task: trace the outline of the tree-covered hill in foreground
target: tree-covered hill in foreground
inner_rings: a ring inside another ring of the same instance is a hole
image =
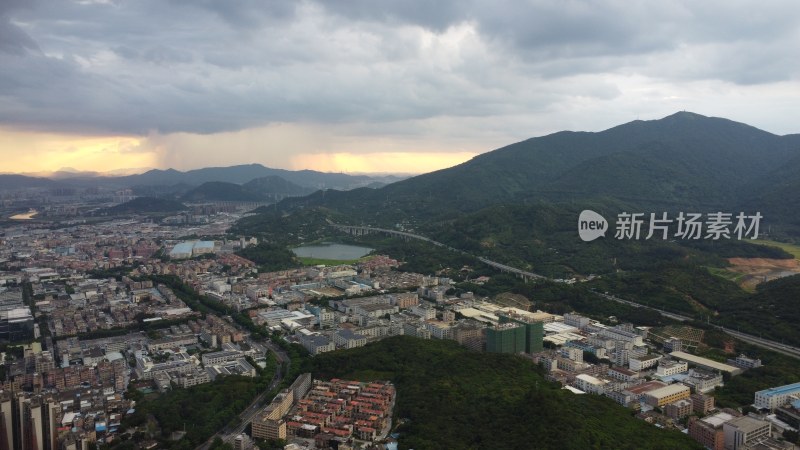
[[[531,362],[517,356],[471,352],[450,341],[426,340],[400,336],[390,338],[355,349],[322,354],[309,361],[314,378],[389,379],[396,384],[398,395],[394,420],[403,419],[404,423],[400,428],[400,448],[427,449],[689,449],[702,448],[687,436],[675,431],[662,430],[633,417],[633,412],[603,397],[592,395],[575,395],[544,380],[540,369]]]

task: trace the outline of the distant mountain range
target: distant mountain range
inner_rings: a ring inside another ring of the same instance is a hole
[[[281,203],[284,210],[310,206],[323,206],[359,221],[385,225],[446,221],[496,204],[529,205],[541,202],[560,205],[590,205],[616,212],[624,210],[647,212],[690,210],[703,211],[762,211],[765,221],[800,230],[800,144],[800,134],[778,136],[742,123],[682,111],[659,120],[635,121],[600,132],[560,132],[519,142],[478,156],[469,161],[450,168],[402,180],[397,177],[374,177],[268,168],[258,164],[208,168],[183,172],[171,169],[119,177],[87,177],[56,180],[0,174],[0,188],[106,186],[112,188],[133,187],[136,194],[194,201],[232,199],[247,201],[286,199]]]
[[[0,174],[0,189],[4,190],[11,189],[42,188],[50,188],[57,187],[58,183],[51,179],[13,174]]]
[[[339,173],[328,173],[309,170],[292,171],[288,170],[267,168],[259,164],[251,164],[226,167],[216,167],[199,169],[182,172],[173,169],[163,170],[151,170],[142,174],[115,178],[119,182],[129,186],[146,185],[169,185],[179,183],[183,183],[195,185],[213,181],[243,184],[255,179],[272,176],[277,176],[297,185],[314,189],[326,189],[330,188],[343,189],[349,189],[367,185],[378,180],[369,176],[359,175],[355,176]],[[395,181],[399,178],[389,177],[387,181]]]
[[[231,183],[241,185],[261,179],[246,190],[268,195],[277,194],[279,199],[288,195],[302,195],[321,189],[347,190],[365,186],[380,187],[404,178],[400,176],[388,175],[371,176],[321,172],[309,170],[294,171],[269,168],[259,164],[250,164],[225,167],[216,167],[193,170],[184,172],[172,169],[162,170],[158,169],[150,170],[141,174],[121,176],[106,176],[93,172],[77,172],[70,169],[53,173],[51,178],[37,177],[14,174],[0,174],[0,189],[41,188],[78,188],[105,187],[114,189],[133,188],[148,195],[157,195],[166,193],[182,195],[204,183],[215,182]]]

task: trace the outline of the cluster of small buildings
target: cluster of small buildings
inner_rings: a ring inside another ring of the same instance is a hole
[[[742,416],[737,411],[726,410],[712,415],[700,418],[693,417],[688,421],[688,435],[709,449],[716,450],[791,450],[795,448],[791,443],[773,438],[773,427],[771,422],[748,416]]]
[[[746,370],[761,366],[761,361],[742,354],[723,363],[684,351],[685,347],[696,346],[696,342],[686,342],[678,337],[650,340],[648,336],[649,329],[628,324],[608,326],[576,314],[567,314],[560,320],[545,324],[546,340],[555,348],[532,355],[533,359],[545,367],[548,379],[562,383],[572,393],[603,395],[621,404],[639,410],[638,417],[656,425],[681,429],[709,449],[717,450],[794,449],[793,445],[779,438],[785,430],[797,430],[800,407],[800,383],[757,392],[754,405],[768,412],[743,416],[739,411],[715,409],[713,390],[723,385],[725,377],[738,375]],[[585,360],[586,355],[592,355],[592,363]],[[690,329],[687,336],[698,332]]]
[[[0,395],[7,394],[15,398],[12,403],[13,408],[22,408],[22,402],[32,398],[36,405],[54,401],[53,406],[41,410],[42,419],[50,424],[43,428],[41,420],[30,426],[35,430],[37,442],[53,439],[64,448],[74,444],[81,449],[84,442],[112,442],[116,439],[121,418],[135,406],[123,395],[131,384],[140,388],[166,390],[173,386],[186,387],[208,382],[219,376],[231,375],[256,376],[256,368],[248,361],[264,361],[267,349],[248,341],[244,335],[224,319],[208,314],[205,319],[190,319],[185,323],[145,333],[141,332],[95,339],[68,337],[54,341],[48,337],[44,339],[47,349],[37,342],[24,347],[22,357],[7,358],[5,380],[0,385]],[[0,440],[7,435],[16,445],[1,448],[20,448],[21,439],[29,439],[24,423],[25,417],[15,410],[13,420],[24,424],[8,428],[8,434],[0,433]],[[3,417],[0,409],[0,426]]]
[[[263,359],[265,352],[263,348],[255,348],[246,341],[246,335],[237,328],[216,316],[208,314],[205,319],[190,320],[187,324],[171,327],[160,332],[158,338],[148,340],[142,350],[134,352],[135,362],[135,372],[139,379],[154,380],[157,388],[162,391],[169,390],[172,383],[184,388],[208,382],[221,375],[229,375],[256,376],[256,370],[247,360],[247,356],[256,360]],[[203,353],[199,356],[187,354],[187,349],[200,350],[204,345],[213,349],[220,348],[222,350]]]
[[[545,339],[554,349],[539,353],[533,358],[546,368],[548,378],[571,387],[576,391],[604,395],[625,406],[632,406],[646,411],[657,408],[664,411],[667,416],[676,421],[694,412],[707,413],[714,400],[706,394],[723,384],[723,374],[736,375],[743,371],[741,367],[720,363],[682,351],[682,340],[675,337],[662,341],[659,347],[648,341],[648,328],[626,324],[608,326],[576,314],[564,314],[563,321],[545,325]],[[592,362],[585,361],[584,355],[592,356]],[[742,355],[742,360],[750,360]]]
[[[36,224],[24,224],[4,229],[2,239],[3,244],[0,248],[0,259],[9,269],[38,268],[47,268],[58,273],[58,278],[67,278],[71,275],[95,269],[106,269],[148,260],[163,246],[159,243],[167,239],[177,239],[182,230],[161,226],[145,221],[133,219],[127,219],[89,224],[76,224],[70,227],[58,229],[49,229]],[[45,278],[53,278],[45,271]]]
[[[154,286],[150,280],[135,282],[125,276],[121,282],[113,278],[103,279],[85,279],[68,284],[49,282],[32,284],[37,312],[47,315],[50,334],[57,338],[102,330],[131,327],[143,318],[147,321],[171,320],[196,316],[194,312],[167,287],[163,285]]]
[[[91,443],[101,441],[108,435],[113,435],[120,426],[121,419],[130,406],[130,402],[121,395],[110,390],[90,389],[64,390],[58,392],[38,393],[0,391],[0,448],[15,449],[53,449],[80,450],[86,448]]]
[[[133,404],[123,396],[130,379],[130,368],[123,356],[112,348],[108,353],[96,351],[94,347],[86,347],[84,359],[85,364],[60,363],[52,351],[42,349],[38,342],[24,347],[24,356],[6,364],[6,379],[0,386],[0,448],[47,448],[70,448],[81,449],[87,443],[113,439],[122,418]]]
[[[315,442],[317,448],[342,448],[354,439],[359,441],[374,442],[386,436],[391,422],[391,414],[396,395],[394,386],[388,382],[363,382],[335,379],[329,381],[311,380],[310,374],[303,374],[287,389],[278,394],[272,402],[253,419],[252,428],[252,437],[258,439],[282,439],[301,438]]]
[[[355,298],[329,300],[327,308],[315,305],[304,305],[304,309],[292,310],[276,308],[255,314],[255,323],[262,323],[274,330],[281,330],[290,335],[290,339],[302,345],[313,355],[341,348],[352,348],[362,346],[369,342],[397,335],[408,335],[426,339],[447,339],[454,340],[477,351],[486,351],[502,353],[537,353],[543,349],[544,328],[556,317],[540,311],[532,312],[512,307],[505,307],[472,298],[471,293],[458,298],[445,298],[437,302],[426,300],[424,296],[434,289],[421,287],[415,292],[387,294]]]

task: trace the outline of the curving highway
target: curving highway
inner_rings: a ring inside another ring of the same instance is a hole
[[[327,219],[328,223],[333,227],[351,234],[367,234],[373,232],[388,234],[427,242],[437,246],[443,247],[456,252],[473,257],[484,263],[501,271],[515,274],[527,279],[549,279],[542,275],[526,271],[478,256],[472,255],[462,250],[456,249],[445,244],[421,235],[400,231],[373,227],[361,226],[339,225]]]
[[[788,345],[735,330],[721,326],[716,326],[717,329],[741,340],[763,348],[775,351],[782,354],[800,359],[800,348]],[[695,320],[695,318],[675,313],[670,312],[617,297],[613,295],[592,290],[593,293],[604,298],[629,305],[633,307],[649,309],[657,312],[666,317],[680,321],[688,321]]]

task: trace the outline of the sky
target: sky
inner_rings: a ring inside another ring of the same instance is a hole
[[[455,165],[476,155],[518,141],[563,130],[598,131],[637,119],[657,119],[682,110],[744,122],[776,134],[800,133],[800,3],[795,0],[748,1],[742,0],[599,1],[351,0],[0,0],[0,173],[39,173],[67,168],[90,171],[142,171],[149,168],[187,169],[255,163],[277,168],[346,172],[419,173]]]

